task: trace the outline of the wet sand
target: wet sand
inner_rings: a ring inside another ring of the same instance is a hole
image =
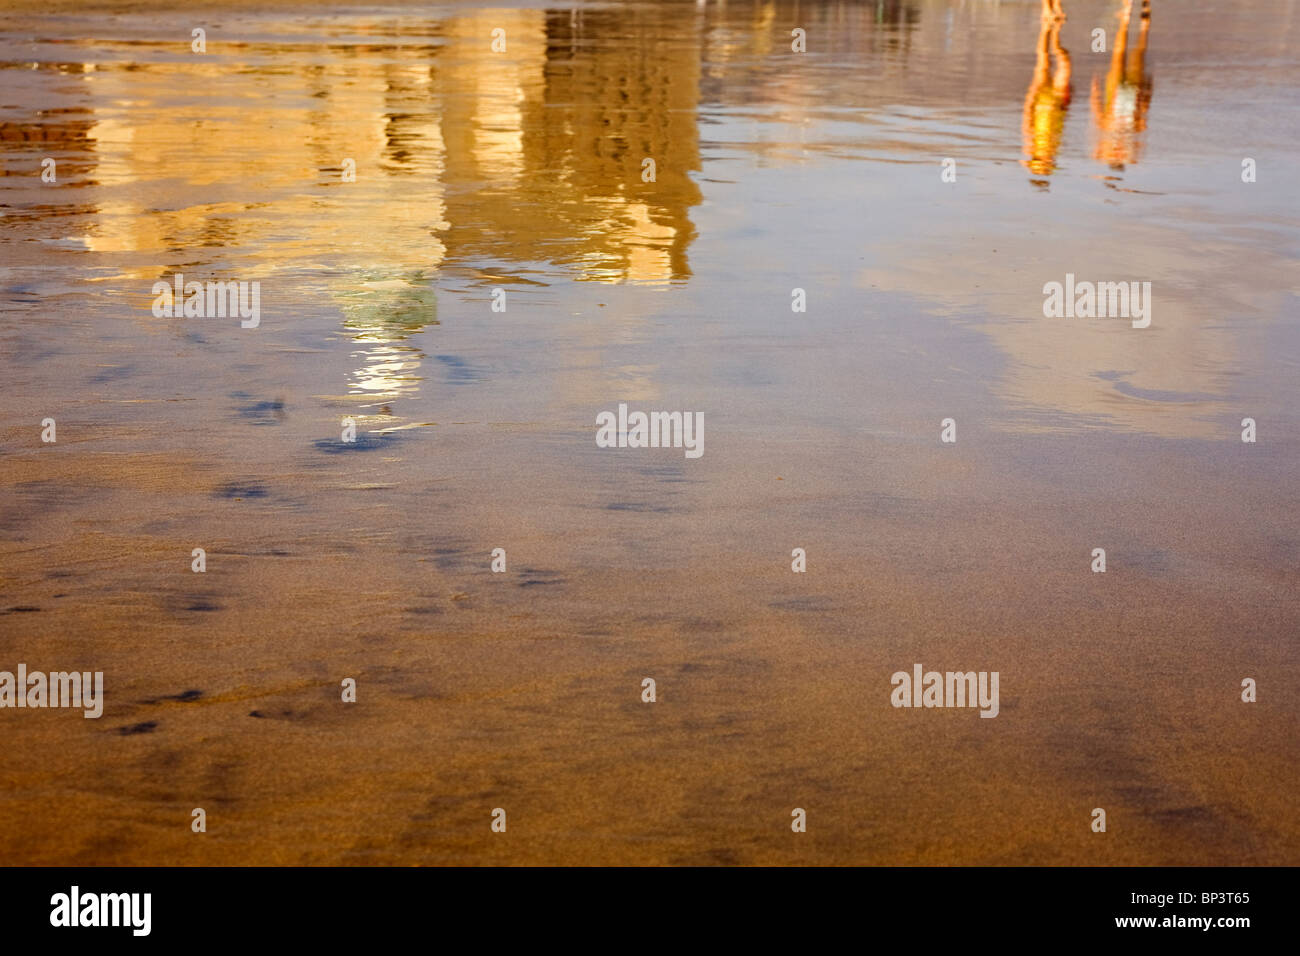
[[[113,19],[17,6],[0,15],[4,400],[0,416],[0,668],[103,670],[105,714],[4,709],[0,812],[4,864],[1297,864],[1297,744],[1299,548],[1295,186],[1285,180],[1300,134],[1283,109],[1297,93],[1285,59],[1298,27],[1293,4],[1152,12],[1146,128],[1119,146],[1089,112],[1089,89],[1111,60],[1088,52],[1089,30],[1114,24],[1117,4],[1067,4],[1073,90],[1050,174],[1027,169],[1022,118],[1042,29],[1036,4],[632,4],[600,7],[255,13],[236,3],[215,8],[203,61],[186,53],[192,17],[125,6]],[[262,324],[151,316],[149,286],[174,272],[262,281]],[[1153,281],[1154,325],[1042,318],[1042,284],[1065,275]],[[596,448],[594,417],[618,404],[705,411],[705,455]],[[889,675],[919,662],[929,670],[999,670],[1002,713],[891,708]],[[807,60],[785,61],[790,24],[810,30]],[[1097,136],[1132,152],[1121,170],[1095,155]],[[483,38],[501,22],[510,48],[494,61]],[[39,182],[43,155],[58,158],[59,187]],[[341,417],[354,416],[362,442],[339,444]],[[1259,183],[1240,183],[1241,155],[1260,161]],[[640,183],[641,155],[658,158],[658,182]],[[1239,441],[1244,415],[1261,423],[1258,444]],[[956,446],[937,440],[945,416],[960,422]],[[957,157],[958,184],[938,180],[943,156]],[[808,574],[790,573],[791,548],[808,549]],[[808,809],[808,833],[790,833],[791,808]],[[342,678],[358,679],[358,703],[339,702]],[[1242,677],[1258,680],[1259,703],[1240,702]],[[357,183],[338,182],[342,157],[357,159]],[[789,312],[793,287],[808,290],[809,312]],[[492,808],[507,808],[508,833],[489,831]],[[57,418],[58,443],[40,443],[43,417]],[[1107,808],[1108,833],[1090,832],[1092,808]],[[191,808],[206,808],[208,832],[190,832]],[[508,573],[489,572],[494,547],[507,549]],[[1107,574],[1088,571],[1096,546],[1107,548]],[[658,702],[641,703],[641,678],[656,678]],[[192,548],[207,549],[207,573],[190,572]],[[508,289],[508,311],[491,312],[491,289]]]

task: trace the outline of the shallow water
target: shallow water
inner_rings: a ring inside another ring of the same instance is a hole
[[[7,4],[0,15],[0,345],[6,386],[0,414],[0,668],[103,670],[105,715],[5,710],[0,824],[8,863],[1173,863],[1300,862],[1296,793],[1299,380],[1296,3],[1154,3],[1144,41],[1135,9],[1124,59],[1090,51],[1096,27],[1114,44],[1121,3],[1071,3],[1058,33],[1029,1],[1028,2],[634,3],[531,7],[201,4],[182,13],[145,4]],[[891,709],[889,675],[912,666],[1001,672],[1002,714]],[[595,447],[595,414],[618,405],[705,413],[705,454]],[[152,283],[175,275],[261,282],[261,325],[225,318],[155,318]],[[1152,321],[1043,317],[1044,284],[1065,278],[1152,283]],[[809,809],[809,833],[790,834],[790,808]],[[339,680],[358,679],[358,703],[339,703]],[[808,549],[809,573],[790,573],[791,548]],[[1242,677],[1259,681],[1259,704],[1239,701]],[[506,838],[488,830],[496,806],[510,813]],[[1109,832],[1088,831],[1095,806],[1108,808]],[[1107,574],[1088,571],[1093,547],[1107,548]],[[210,832],[190,833],[190,809],[202,806]],[[958,421],[957,445],[938,442],[945,417]],[[488,571],[494,547],[508,551],[507,574]],[[1239,441],[1244,416],[1258,421],[1258,443]],[[40,442],[43,418],[57,419],[57,444]],[[207,549],[208,571],[190,572],[192,548]],[[659,701],[640,702],[645,676],[657,679]],[[792,28],[807,30],[807,53],[790,51]]]

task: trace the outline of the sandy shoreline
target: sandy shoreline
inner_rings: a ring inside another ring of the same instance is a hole
[[[1088,573],[1086,549],[1070,569],[1059,558],[1070,515],[955,498],[950,517],[864,508],[855,532],[840,528],[811,543],[809,575],[793,576],[777,540],[802,524],[800,498],[847,516],[853,505],[790,474],[761,509],[743,499],[710,518],[606,510],[568,536],[514,534],[515,570],[495,576],[486,569],[492,534],[472,543],[474,520],[437,536],[465,547],[426,549],[420,521],[342,539],[269,500],[212,499],[210,568],[199,587],[166,536],[78,531],[62,543],[5,553],[6,594],[41,610],[6,614],[6,657],[104,667],[109,705],[99,722],[62,712],[33,713],[12,727],[1,819],[25,833],[6,863],[659,863],[1120,864],[1287,863],[1298,847],[1286,727],[1294,730],[1295,649],[1286,638],[1298,608],[1285,576],[1234,544],[1233,524],[1187,532],[1178,558],[1113,550],[1106,578]],[[1000,670],[1003,712],[990,722],[970,711],[916,712],[890,708],[888,674],[913,664]],[[727,544],[705,564],[647,570],[589,560],[583,546],[635,533],[650,520]],[[146,468],[97,465],[80,478],[115,486],[144,513],[157,483],[177,480],[155,455]],[[791,848],[782,821],[796,805],[809,808],[816,838]],[[46,508],[71,526],[104,524],[86,500]],[[1125,837],[1099,847],[1085,823],[1098,804]],[[546,521],[555,506],[537,503],[481,523]],[[1233,686],[1247,672],[1267,691],[1257,708],[1242,707]],[[491,839],[487,814],[498,805],[510,812],[510,845]],[[1169,498],[1147,521],[1172,538],[1179,510]],[[206,807],[211,827],[201,840],[182,824],[192,806]],[[339,704],[340,677],[359,679],[359,703]],[[380,488],[339,494],[358,502],[399,496]],[[939,463],[937,480],[971,480],[970,470]],[[656,677],[660,700],[639,702],[641,677]],[[1194,571],[1197,551],[1221,555],[1213,570]],[[6,458],[6,487],[34,488],[12,474],[18,461]]]

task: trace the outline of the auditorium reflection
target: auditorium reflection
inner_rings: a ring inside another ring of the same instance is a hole
[[[338,283],[334,294],[348,316],[345,326],[363,350],[363,363],[349,384],[349,392],[391,399],[416,389],[423,355],[411,337],[434,318],[433,291],[425,270],[439,265],[476,283],[506,286],[555,269],[574,279],[658,283],[689,277],[687,249],[694,233],[687,211],[701,200],[691,173],[700,167],[696,121],[700,45],[694,31],[670,27],[658,11],[619,9],[599,11],[468,11],[436,24],[441,44],[415,53],[419,67],[389,68],[384,78],[385,104],[367,156],[357,157],[358,185],[367,173],[394,184],[392,201],[377,205],[359,189],[357,210],[404,208],[413,228],[385,244],[382,224],[347,214],[335,227],[351,229],[353,245],[394,255],[386,267],[376,263]],[[338,91],[325,89],[318,118],[321,123],[349,123],[327,104]],[[497,27],[506,30],[507,50],[495,54],[483,40]],[[341,130],[322,129],[315,142],[338,142]],[[608,42],[607,38],[640,35],[636,45]],[[654,161],[652,180],[645,160]]]
[[[514,12],[506,28],[509,44],[506,55],[492,54],[481,38],[510,17],[497,10],[451,19],[434,78],[447,137],[447,229],[443,236],[449,256],[460,262],[509,260],[560,264],[583,280],[660,282],[689,277],[687,250],[694,233],[687,212],[702,196],[690,174],[700,168],[697,118],[701,36],[690,18],[671,18],[651,7]],[[635,44],[614,41],[637,35]]]
[[[565,277],[608,282],[664,283],[689,277],[688,247],[695,233],[688,212],[702,197],[691,175],[700,168],[697,116],[702,26],[654,6],[602,10],[468,10],[402,27],[400,44],[357,45],[350,57],[275,39],[248,49],[246,56],[275,56],[285,69],[257,70],[262,96],[252,101],[175,97],[171,73],[151,63],[101,68],[93,92],[94,122],[83,148],[94,153],[98,179],[113,187],[85,241],[94,252],[120,253],[121,276],[147,285],[176,271],[227,272],[265,281],[274,273],[319,285],[345,315],[343,330],[362,350],[348,391],[390,397],[417,389],[422,356],[413,335],[435,321],[431,276],[439,269],[507,286],[518,274],[556,271]],[[349,37],[393,37],[392,23],[361,17],[335,29]],[[255,138],[226,136],[235,125],[276,129],[275,163]],[[504,28],[508,48],[494,53],[484,38]],[[115,104],[130,100],[152,105],[128,114]],[[283,109],[281,101],[302,102],[304,109]],[[153,184],[147,195],[134,184]]]

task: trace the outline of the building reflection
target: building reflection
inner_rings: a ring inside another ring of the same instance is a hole
[[[445,176],[448,227],[442,238],[456,262],[499,261],[560,264],[581,280],[661,282],[690,276],[687,249],[694,234],[687,212],[702,196],[691,175],[700,168],[697,117],[701,42],[688,14],[640,6],[592,10],[489,11],[453,18],[448,24],[449,43],[440,51],[435,79],[448,146]],[[508,44],[505,54],[492,54],[485,40],[493,26],[505,26]],[[642,182],[643,160],[655,160],[655,182]]]
[[[597,10],[458,10],[441,19],[404,20],[362,15],[332,24],[278,24],[274,37],[233,47],[213,45],[211,55],[182,63],[120,43],[127,59],[87,66],[77,120],[66,129],[83,175],[94,177],[94,208],[78,238],[88,250],[113,262],[114,279],[142,289],[178,271],[200,280],[218,275],[322,294],[343,312],[342,332],[358,346],[348,392],[386,400],[418,390],[424,358],[415,333],[436,322],[435,278],[450,271],[472,277],[542,271],[593,281],[659,283],[689,277],[690,209],[700,202],[697,115],[701,49],[699,24],[656,6]],[[491,33],[505,30],[506,51],[492,52]],[[642,182],[643,159],[655,161],[655,182]],[[344,160],[355,164],[355,181],[344,181]],[[57,128],[48,121],[35,127],[47,136]]]

